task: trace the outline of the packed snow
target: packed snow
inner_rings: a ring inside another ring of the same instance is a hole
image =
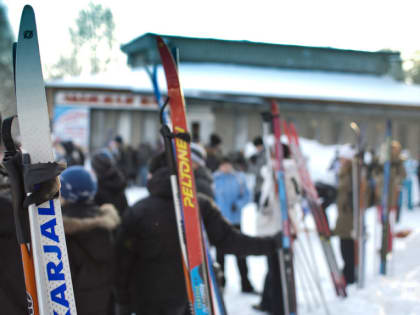
[[[395,226],[395,231],[410,230],[411,232],[406,238],[394,238],[394,249],[389,265],[389,274],[385,276],[379,276],[379,258],[380,228],[375,207],[366,210],[366,222],[368,239],[366,246],[366,286],[362,289],[358,289],[356,284],[347,287],[348,297],[344,299],[338,298],[333,287],[322,250],[316,234],[314,223],[310,216],[305,221],[309,231],[309,241],[315,254],[316,264],[310,263],[310,268],[316,267],[324,295],[327,302],[327,311],[313,279],[308,272],[308,265],[305,256],[311,261],[308,241],[303,232],[299,234],[298,239],[294,244],[298,307],[299,314],[309,314],[316,315],[327,314],[354,315],[358,314],[371,315],[413,315],[420,314],[420,265],[418,261],[420,257],[419,251],[420,245],[420,207],[409,210],[403,205],[401,221]],[[237,269],[235,257],[231,255],[226,255],[226,285],[224,296],[228,314],[252,315],[265,313],[252,309],[252,305],[258,304],[262,298],[258,295],[241,293],[240,286],[240,277]],[[329,182],[333,181],[334,176],[328,169],[337,148],[336,146],[325,146],[311,140],[301,139],[302,150],[307,159],[309,169],[313,178]],[[262,292],[264,280],[267,269],[265,257],[251,256],[247,258],[250,280],[258,292]],[[255,223],[256,219],[256,206],[253,202],[244,208],[242,222],[244,233],[251,235],[256,235]],[[143,188],[133,187],[126,191],[130,204],[146,196],[148,192]],[[333,228],[337,215],[337,210],[334,204],[327,209],[328,216]],[[338,238],[333,236],[332,241],[338,262],[342,265]],[[419,199],[417,183],[414,183],[414,203],[418,204]]]

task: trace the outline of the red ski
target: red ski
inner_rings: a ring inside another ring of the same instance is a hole
[[[185,106],[185,102],[179,79],[177,66],[171,52],[160,36],[156,36],[157,44],[166,77],[171,119],[174,136],[178,183],[184,223],[189,275],[192,288],[193,298],[193,307],[195,315],[201,315],[214,314],[211,301],[207,265],[203,239],[203,232],[201,228],[201,220],[197,198],[194,176],[191,164],[191,152],[188,137],[188,126],[186,118]]]
[[[284,129],[287,136],[292,155],[298,168],[300,180],[302,184],[310,209],[315,221],[316,226],[324,253],[329,267],[332,279],[337,295],[343,297],[347,297],[346,288],[346,282],[337,263],[330,239],[331,233],[325,214],[319,202],[319,199],[317,191],[308,172],[304,158],[300,150],[299,138],[297,132],[293,123],[288,124],[284,121]]]

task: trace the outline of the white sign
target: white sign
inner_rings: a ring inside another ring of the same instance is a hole
[[[55,104],[65,105],[95,107],[112,107],[110,108],[123,107],[144,108],[159,109],[154,96],[147,96],[129,93],[121,93],[87,92],[65,91],[60,91],[55,94]]]
[[[80,146],[86,151],[87,151],[89,144],[89,108],[84,107],[66,106],[56,105],[54,109],[54,115],[53,128],[55,136],[57,141],[67,141],[71,140],[76,144]]]

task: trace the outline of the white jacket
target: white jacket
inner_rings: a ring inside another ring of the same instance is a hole
[[[264,166],[261,170],[261,174],[263,179],[259,204],[257,205],[258,209],[256,221],[257,226],[256,227],[257,235],[262,236],[272,235],[282,230],[280,202],[278,196],[278,192],[275,183],[274,173],[270,170],[268,166]],[[300,196],[296,191],[294,182],[300,187],[298,172],[296,165],[292,159],[284,159],[285,179],[287,200],[289,212],[289,216],[292,221],[296,222],[297,218],[297,213],[296,208],[299,204]]]

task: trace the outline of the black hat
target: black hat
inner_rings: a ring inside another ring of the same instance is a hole
[[[152,157],[149,163],[149,169],[148,169],[151,174],[155,173],[157,170],[163,167],[167,167],[167,163],[166,152],[164,151]]]
[[[123,138],[119,135],[118,135],[114,138],[115,142],[116,142],[120,144],[124,143],[123,142]]]
[[[232,158],[228,155],[224,156],[223,156],[220,161],[220,164],[219,165],[227,163],[229,164],[233,164],[233,162]]]
[[[112,160],[106,153],[102,152],[98,152],[93,155],[91,161],[91,165],[96,174],[99,175],[104,173],[109,169],[112,167]]]
[[[253,142],[254,146],[256,146],[263,145],[263,141],[262,137],[258,136],[259,137],[254,138]]]
[[[284,143],[282,143],[283,157],[286,159],[290,158],[290,149],[288,145]]]
[[[218,135],[213,133],[213,134],[210,135],[210,146],[213,147],[214,147],[222,143],[222,139]]]

